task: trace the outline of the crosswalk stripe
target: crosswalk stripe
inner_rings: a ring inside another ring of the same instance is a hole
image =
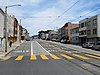
[[[64,54],[61,54],[61,56],[63,56],[64,58],[71,59],[75,59],[71,57]]]
[[[60,59],[60,58],[53,54],[50,54],[50,55],[52,58],[57,60]]]
[[[78,54],[71,54],[74,56],[84,59],[90,59],[84,56],[82,56]]]
[[[14,60],[22,60],[23,58],[23,56],[19,56]]]
[[[94,58],[100,59],[100,57],[95,56],[90,54],[84,54],[87,56]]]
[[[36,58],[37,60],[36,55],[31,55],[30,60],[36,60]]]
[[[46,55],[42,54],[40,55],[43,60],[48,60],[48,57]]]
[[[100,54],[95,54],[98,56],[100,56]]]

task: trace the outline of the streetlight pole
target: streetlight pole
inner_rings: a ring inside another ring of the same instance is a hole
[[[5,10],[4,23],[4,32],[5,44],[5,52],[7,52],[7,37],[8,39],[7,34],[7,8],[17,6],[22,6],[19,4],[15,5],[7,6],[6,5]]]
[[[5,7],[5,11],[4,24],[4,32],[5,44],[5,52],[7,52],[7,6]]]

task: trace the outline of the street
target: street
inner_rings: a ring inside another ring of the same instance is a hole
[[[63,46],[56,44],[52,42],[41,40],[36,40],[32,41],[27,41],[23,43],[17,48],[6,56],[10,56],[12,57],[7,60],[3,61],[0,61],[0,74],[3,75],[100,75],[100,56],[99,54],[95,54],[95,55],[90,53],[90,54],[85,52],[81,52],[77,50],[73,50]]]

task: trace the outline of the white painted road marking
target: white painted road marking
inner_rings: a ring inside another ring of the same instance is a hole
[[[36,41],[36,43],[38,43],[41,48],[50,55],[52,54],[50,53],[45,49]]]
[[[13,51],[16,52],[29,52],[29,50],[19,50],[17,51]]]
[[[31,40],[31,55],[33,55],[33,44]]]

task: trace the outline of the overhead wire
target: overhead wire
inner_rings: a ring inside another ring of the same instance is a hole
[[[71,6],[60,15],[47,25],[46,27],[50,25],[60,18],[62,16],[71,9],[79,2],[81,1],[79,0],[77,1]]]
[[[100,9],[100,8],[96,8],[98,9],[95,9],[81,16],[80,16],[72,21],[70,22],[73,22],[80,18],[81,18],[88,15],[89,14],[94,12]]]

